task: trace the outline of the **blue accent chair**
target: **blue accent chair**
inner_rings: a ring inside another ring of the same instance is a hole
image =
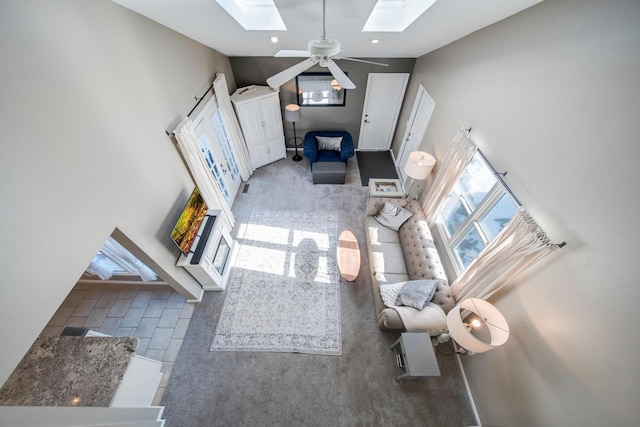
[[[348,159],[354,156],[354,146],[352,137],[348,132],[342,131],[310,131],[306,133],[303,143],[303,153],[304,157],[308,158],[312,167],[314,162],[342,162],[347,163]],[[315,136],[334,137],[342,137],[341,147],[341,151],[329,150],[318,150]]]

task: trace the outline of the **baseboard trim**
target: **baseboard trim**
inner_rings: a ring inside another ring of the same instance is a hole
[[[475,419],[476,421],[476,427],[481,427],[482,425],[471,391],[469,385],[460,357],[460,354],[456,352],[456,356],[462,375],[464,383]],[[453,348],[456,348],[455,343]]]
[[[114,284],[137,285],[168,285],[168,283],[163,281],[157,281],[147,282],[131,280],[112,280],[90,279],[79,279],[77,283],[100,284]]]

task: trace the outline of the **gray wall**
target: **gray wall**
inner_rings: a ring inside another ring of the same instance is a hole
[[[368,76],[369,73],[411,73],[416,60],[412,58],[378,58],[370,60],[389,64],[388,68],[352,61],[342,60],[337,62],[341,68],[356,85],[356,89],[347,91],[345,107],[301,107],[301,120],[296,123],[296,132],[299,137],[304,137],[304,133],[311,130],[341,130],[350,132],[357,147],[362,113]],[[244,57],[231,57],[230,60],[238,88],[249,85],[266,85],[266,79],[275,74],[303,60],[302,58]],[[280,87],[280,98],[282,107],[291,103],[297,103],[295,78]],[[292,124],[285,122],[284,126],[287,139],[293,136]],[[315,66],[307,71],[326,72],[326,68]]]
[[[565,239],[569,244],[539,269],[512,282],[503,294],[492,300],[508,319],[512,334],[506,345],[488,353],[462,358],[483,426],[624,426],[637,425],[640,418],[640,368],[638,362],[640,341],[634,316],[640,293],[636,268],[640,235],[638,216],[640,210],[638,120],[640,113],[640,1],[555,0],[543,3],[418,59],[400,123],[405,123],[421,82],[437,103],[421,147],[441,160],[458,127],[473,126],[471,135],[498,171],[509,171],[505,179],[525,206],[557,243]],[[393,146],[397,150],[403,132],[398,132]]]
[[[178,252],[167,235],[194,185],[172,140],[165,134],[187,113],[218,71],[226,74],[231,90],[236,90],[228,58],[109,1],[31,1],[17,0],[0,2],[0,50],[5,58],[0,65],[2,92],[0,99],[0,233],[2,240],[0,247],[0,343],[0,384],[4,382],[76,282],[108,236],[117,228],[121,239],[128,239],[150,258],[160,275],[188,297],[198,296],[202,288],[187,273],[175,267]]]

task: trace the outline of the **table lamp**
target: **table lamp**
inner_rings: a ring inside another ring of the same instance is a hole
[[[412,195],[413,187],[416,180],[423,180],[427,178],[431,172],[437,160],[431,155],[425,152],[419,151],[415,151],[410,153],[404,168],[405,173],[411,178],[407,195],[408,198],[417,198],[417,196]]]
[[[296,133],[295,122],[299,121],[301,117],[300,105],[294,104],[289,104],[285,106],[285,120],[291,122],[293,126],[294,137],[293,138],[293,144],[295,148],[295,154],[292,159],[292,160],[297,162],[303,159],[298,153],[298,139]]]
[[[509,328],[505,319],[498,309],[486,301],[476,298],[469,298],[464,300],[450,310],[447,316],[447,326],[449,330],[449,334],[461,347],[467,351],[475,353],[482,353],[488,351],[505,343],[509,336]],[[463,321],[463,314],[465,318]]]

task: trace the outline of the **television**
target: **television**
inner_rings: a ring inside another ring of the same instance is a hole
[[[206,215],[208,209],[197,187],[196,187],[191,194],[176,223],[171,233],[171,237],[186,257],[189,253],[190,249],[197,235],[199,229]]]

